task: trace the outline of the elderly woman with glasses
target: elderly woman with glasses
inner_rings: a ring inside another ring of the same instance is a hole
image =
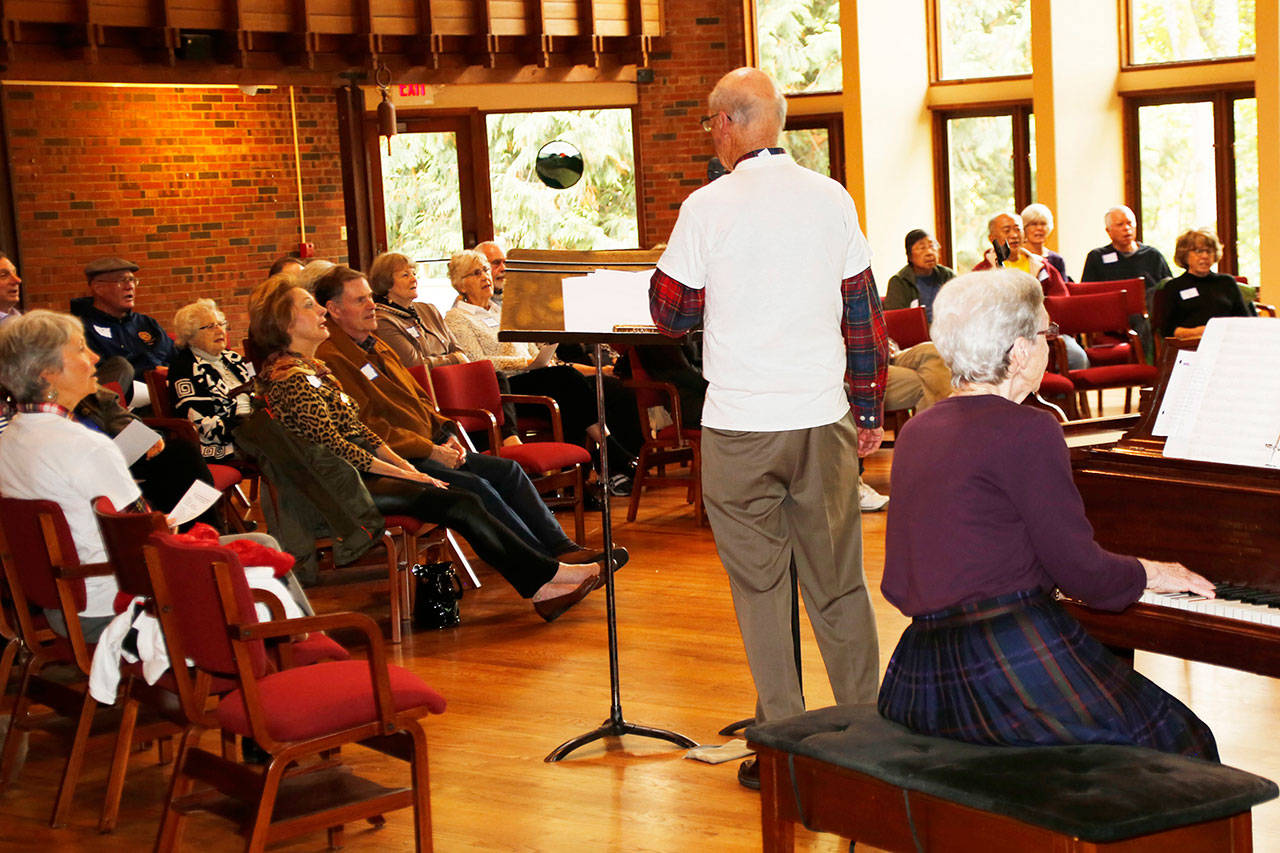
[[[560,406],[566,440],[585,445],[588,438],[598,446],[608,447],[610,470],[614,472],[608,485],[612,494],[628,494],[640,444],[637,414],[633,395],[611,376],[605,379],[605,407],[611,434],[603,441],[599,431],[593,381],[587,378],[587,373],[594,374],[594,368],[584,368],[585,373],[563,363],[534,367],[540,346],[522,342],[500,342],[501,308],[493,299],[494,287],[488,258],[479,251],[469,250],[453,254],[448,267],[449,276],[460,297],[444,318],[470,360],[491,360],[496,370],[506,373],[512,389],[516,394],[551,396]]]
[[[1213,271],[1213,267],[1221,258],[1221,243],[1215,233],[1207,229],[1190,229],[1178,237],[1173,260],[1186,271],[1182,275],[1161,283],[1153,296],[1153,318],[1156,326],[1164,336],[1182,339],[1196,339],[1203,335],[1205,324],[1214,317],[1229,316],[1255,316],[1251,304],[1246,302],[1234,277]]]
[[[178,351],[169,367],[168,382],[175,415],[193,421],[200,438],[202,455],[209,461],[225,461],[236,454],[231,432],[240,419],[252,413],[248,384],[253,375],[252,367],[238,354],[227,348],[227,320],[213,300],[204,298],[182,307],[175,315],[174,326]]]
[[[1212,733],[1192,712],[1092,639],[1053,599],[1056,590],[1098,609],[1120,611],[1137,599],[1144,589],[1214,596],[1211,583],[1180,565],[1114,554],[1097,545],[1075,485],[1061,428],[1047,412],[1018,404],[1038,386],[1048,361],[1048,339],[1056,334],[1043,306],[1043,289],[1033,277],[1011,269],[962,275],[946,285],[935,303],[932,336],[953,374],[954,394],[908,422],[897,439],[892,476],[893,509],[887,520],[883,594],[911,620],[889,663],[879,697],[880,713],[918,732],[972,742],[1021,746],[1090,743],[1127,744],[1218,760]]]

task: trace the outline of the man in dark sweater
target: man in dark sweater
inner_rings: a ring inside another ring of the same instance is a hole
[[[1112,242],[1088,252],[1081,277],[1081,281],[1111,281],[1138,278],[1144,279],[1146,299],[1149,315],[1154,291],[1160,282],[1172,276],[1168,263],[1156,248],[1140,244],[1136,240],[1136,222],[1132,209],[1122,205],[1110,208],[1105,214],[1104,227]],[[1141,337],[1149,359],[1153,357],[1154,350],[1149,320],[1146,316],[1134,315],[1131,319],[1134,329]]]
[[[134,380],[141,381],[146,371],[169,363],[175,353],[175,345],[159,322],[152,317],[134,311],[138,279],[134,274],[140,269],[136,264],[119,258],[100,258],[86,265],[85,269],[90,295],[71,300],[70,309],[84,324],[86,344],[101,357],[96,371],[101,383],[118,382],[128,398],[132,401]]]

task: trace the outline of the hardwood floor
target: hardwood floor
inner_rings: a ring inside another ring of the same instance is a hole
[[[463,625],[441,632],[410,633],[392,658],[417,672],[449,699],[448,711],[428,722],[435,847],[440,851],[731,851],[759,849],[759,796],[736,785],[736,762],[713,766],[683,759],[683,749],[635,736],[588,746],[557,765],[544,763],[543,757],[564,740],[594,728],[608,717],[610,700],[602,591],[548,626],[494,572],[481,568],[485,587],[463,597]],[[753,712],[754,699],[725,581],[708,528],[697,528],[679,490],[662,490],[644,497],[637,523],[615,523],[615,540],[631,549],[632,561],[617,577],[622,708],[628,721],[675,730],[703,743],[719,743],[718,728]],[[150,753],[138,753],[131,762],[119,830],[107,837],[95,832],[111,746],[104,741],[91,750],[66,829],[50,830],[47,821],[61,763],[45,742],[34,736],[23,775],[0,799],[0,850],[139,850],[152,845],[167,774]],[[1137,667],[1194,708],[1217,733],[1225,762],[1280,779],[1280,747],[1271,736],[1280,710],[1280,693],[1270,679],[1140,653]],[[906,621],[879,596],[885,513],[864,516],[865,565],[876,606],[881,659],[886,662]],[[409,849],[411,816],[401,810],[380,830],[348,825],[345,846],[352,851]],[[362,608],[386,622],[386,600],[373,583],[316,592],[318,609]],[[224,822],[200,816],[190,825],[186,847],[221,851],[239,847]],[[808,623],[804,628],[804,676],[810,707],[832,702]],[[1255,849],[1280,851],[1280,802],[1254,810]],[[390,783],[408,777],[402,767],[366,751],[352,748],[343,753],[358,768]],[[798,831],[797,850],[846,851],[840,838]],[[887,490],[890,451],[881,451],[868,464],[867,482]],[[323,833],[275,849],[323,850]],[[598,542],[598,518],[590,539]]]

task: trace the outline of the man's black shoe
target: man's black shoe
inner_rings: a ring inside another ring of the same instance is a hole
[[[757,758],[753,757],[745,760],[740,764],[737,773],[739,783],[744,787],[758,792],[761,788],[758,762]]]

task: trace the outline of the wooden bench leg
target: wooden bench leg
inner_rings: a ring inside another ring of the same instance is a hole
[[[771,750],[767,753],[756,756],[759,763],[761,786],[762,850],[766,853],[791,853],[794,849],[794,825],[782,808],[782,798],[790,795],[791,788],[783,754]]]

